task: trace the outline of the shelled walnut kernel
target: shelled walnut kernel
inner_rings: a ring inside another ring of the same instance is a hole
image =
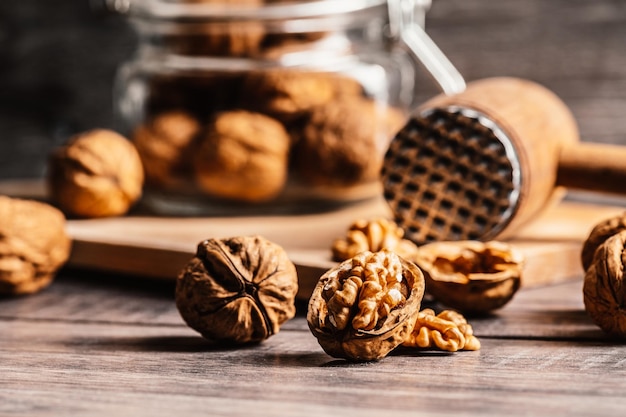
[[[295,315],[295,297],[298,287],[298,282],[295,266],[288,258],[282,247],[259,236],[247,236],[222,239],[211,239],[201,242],[198,246],[196,256],[186,265],[177,278],[176,291],[176,305],[182,317],[188,325],[207,338],[218,342],[240,344],[258,342],[266,339],[279,331],[281,325]]]
[[[331,249],[334,261],[343,261],[351,258],[364,251],[376,252],[385,249],[391,251],[408,260],[414,259],[418,250],[417,246],[412,242],[403,238],[404,231],[393,222],[384,218],[377,218],[372,220],[358,219],[349,227],[345,237],[334,241]]]
[[[0,294],[18,295],[37,292],[51,283],[57,270],[66,262],[69,257],[71,241],[65,230],[66,221],[62,213],[54,207],[40,202],[0,196]]]
[[[436,315],[433,309],[423,309],[418,315],[414,329],[402,346],[408,347],[431,348],[435,347],[447,351],[454,352],[460,350],[480,350],[480,342],[473,334],[473,329],[462,315],[452,310],[445,310]]]
[[[435,242],[420,247],[416,261],[424,273],[426,284],[426,291],[443,304],[466,313],[484,313],[502,307],[510,300],[520,287],[523,264],[523,256],[507,244],[500,242],[457,241],[455,242]]]
[[[115,216],[125,214],[141,195],[144,177],[142,164],[138,152],[130,141],[115,132],[102,129],[96,129],[75,136],[64,146],[56,150],[50,158],[48,184],[50,196],[66,214],[79,217],[98,217]]]
[[[414,326],[424,292],[424,279],[421,271],[416,265],[399,257],[395,253],[385,250],[373,253],[368,251],[361,253],[326,272],[319,280],[309,301],[307,319],[309,327],[323,349],[331,356],[362,361],[381,359],[405,340]]]
[[[604,241],[594,252],[594,257],[584,277],[583,296],[585,308],[592,320],[603,330],[610,335],[621,338],[626,338],[626,285],[624,273],[626,261],[626,230],[622,230]]]

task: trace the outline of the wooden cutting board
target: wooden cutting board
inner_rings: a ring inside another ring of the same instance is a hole
[[[69,266],[93,269],[126,274],[139,278],[143,277],[173,280],[185,264],[194,254],[197,244],[206,238],[239,236],[259,234],[284,247],[298,270],[300,286],[298,297],[307,299],[319,277],[335,264],[331,259],[330,247],[335,238],[343,237],[349,225],[356,219],[390,215],[383,199],[350,206],[334,212],[287,216],[221,217],[208,218],[133,216],[101,219],[73,220],[68,221],[68,231],[74,240]],[[595,224],[624,211],[624,200],[609,200],[609,204],[600,204],[597,200],[584,195],[576,201],[564,201],[545,211],[509,242],[524,254],[526,259],[522,285],[528,287],[552,284],[574,279],[580,279],[583,272],[579,261],[582,244]],[[23,196],[27,194],[43,196],[40,185],[33,187],[18,183],[0,183],[0,194]]]

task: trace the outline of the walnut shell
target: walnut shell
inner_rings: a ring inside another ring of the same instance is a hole
[[[626,231],[622,231],[605,240],[597,249],[584,278],[583,297],[585,308],[588,314],[599,327],[610,335],[626,339],[626,283],[624,279],[624,273],[626,254]]]
[[[426,283],[426,291],[439,301],[452,308],[468,313],[484,313],[500,308],[510,301],[520,287],[523,264],[523,256],[508,245],[501,242],[455,241],[457,242],[436,242],[421,246],[415,261],[424,272]]]
[[[147,182],[158,185],[175,186],[191,175],[191,144],[201,128],[200,123],[185,111],[176,110],[159,114],[135,129],[133,136],[133,142],[141,158]]]
[[[66,219],[59,210],[47,204],[34,201],[17,199],[0,196],[0,294],[22,294],[33,293],[45,287],[51,283],[57,270],[67,261],[70,251],[71,241],[65,230]]]
[[[623,230],[626,230],[626,212],[622,214],[605,220],[597,224],[592,230],[583,245],[581,256],[582,266],[585,271],[590,267],[593,261],[595,252],[599,246],[612,236]]]
[[[123,215],[141,197],[144,176],[143,169],[139,155],[132,143],[113,131],[98,129],[74,136],[66,145],[56,150],[50,158],[48,178],[48,185],[50,196],[66,214],[79,217],[101,217]]]
[[[200,187],[212,196],[251,203],[267,201],[275,197],[282,191],[287,179],[288,157],[290,142],[289,135],[279,122],[267,116],[260,114],[241,110],[219,113],[205,135],[201,138],[194,160],[195,172]]]
[[[294,265],[280,246],[259,236],[222,239],[209,239],[199,244],[196,255],[186,266],[178,277],[176,287],[176,305],[182,317],[188,325],[208,339],[220,342],[240,344],[262,341],[278,332],[281,325],[295,315],[295,297],[298,287],[296,270]]]
[[[378,111],[374,102],[359,97],[334,101],[327,105],[315,107],[311,110],[304,127],[301,131],[294,151],[295,165],[298,174],[305,183],[321,186],[335,186],[344,187],[377,180],[382,166],[383,150],[389,139],[385,116]]]
[[[325,352],[334,357],[360,361],[378,360],[384,357],[408,338],[415,324],[424,292],[424,276],[416,265],[399,257],[392,252],[383,250],[379,252],[364,252],[344,262],[326,272],[319,280],[309,301],[307,318],[308,326]]]

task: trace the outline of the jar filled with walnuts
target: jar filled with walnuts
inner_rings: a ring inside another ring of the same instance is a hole
[[[199,214],[281,212],[328,208],[380,195],[379,170],[390,139],[404,124],[422,86],[415,80],[422,64],[444,91],[455,92],[464,88],[464,81],[422,29],[423,16],[431,1],[413,0],[127,0],[108,2],[127,15],[139,38],[135,55],[121,66],[116,79],[115,106],[122,131],[132,140],[142,159],[146,180],[144,202],[160,214]]]

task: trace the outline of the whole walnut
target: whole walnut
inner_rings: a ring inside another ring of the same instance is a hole
[[[201,129],[200,123],[185,111],[175,110],[157,115],[135,129],[133,136],[133,142],[141,158],[146,178],[146,182],[151,184],[169,186],[174,186],[191,175],[192,145],[194,139]]]
[[[242,99],[248,106],[262,113],[268,114],[285,123],[290,123],[297,119],[307,115],[311,109],[329,104],[333,101],[344,96],[358,97],[362,96],[362,87],[355,79],[332,73],[320,73],[287,69],[273,69],[269,70],[250,72],[244,80],[242,91],[245,95]]]
[[[141,196],[144,176],[141,162],[138,152],[130,141],[113,131],[98,129],[74,136],[66,145],[56,150],[50,158],[48,177],[48,187],[50,196],[66,214],[79,217],[101,217],[123,215]]]
[[[265,32],[263,24],[253,20],[232,20],[222,19],[217,22],[207,23],[197,23],[190,25],[182,26],[188,29],[183,33],[177,32],[166,37],[166,41],[173,50],[180,54],[215,56],[239,56],[244,57],[256,55],[264,38]],[[225,7],[229,9],[238,10],[257,7],[263,4],[263,0],[183,0],[182,2],[192,4],[195,8],[206,4],[207,8],[213,6],[219,7],[217,13],[219,16],[220,9]]]
[[[344,187],[377,180],[381,169],[384,147],[389,138],[384,115],[379,112],[374,103],[366,99],[337,100],[330,104],[312,109],[295,146],[295,167],[299,175],[305,182],[315,185]]]
[[[277,196],[282,190],[287,179],[288,157],[290,145],[290,137],[281,123],[265,115],[240,110],[218,113],[206,133],[201,136],[194,160],[196,178],[201,188],[212,196],[236,201],[257,203],[269,200]]]
[[[209,239],[199,244],[196,255],[185,267],[178,277],[176,287],[176,305],[182,317],[188,325],[209,339],[220,342],[240,344],[261,341],[278,332],[281,325],[295,315],[295,298],[298,288],[298,281],[295,267],[281,247],[260,236],[248,236],[223,239]]]
[[[0,196],[0,294],[7,294],[11,295],[33,293],[45,287],[51,283],[57,270],[67,261],[70,251],[71,241],[65,230],[66,221],[64,216],[59,210],[45,203]]]
[[[329,270],[319,280],[309,301],[307,319],[310,330],[326,353],[334,357],[360,361],[376,360],[385,357],[388,353],[407,340],[414,328],[424,292],[424,278],[422,272],[414,263],[407,261],[390,251],[383,250],[375,253],[365,251]]]
[[[583,293],[583,298],[586,311],[593,321],[602,329],[610,335],[620,338],[626,338],[626,287],[626,281],[624,275],[626,260],[626,230],[623,230],[605,240],[596,250],[592,261],[587,270],[584,278]]]
[[[593,261],[595,252],[606,240],[621,231],[626,230],[626,212],[620,215],[609,218],[597,224],[592,230],[583,245],[581,256],[582,266],[585,271],[590,267]]]

